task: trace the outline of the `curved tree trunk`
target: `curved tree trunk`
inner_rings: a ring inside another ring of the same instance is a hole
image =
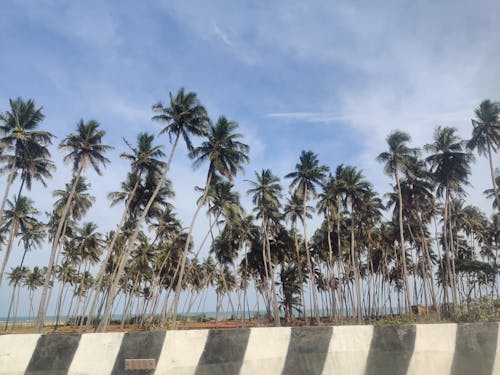
[[[14,156],[14,161],[10,169],[8,178],[7,183],[0,207],[0,224],[2,223],[5,206],[5,205],[7,201],[11,186],[12,186],[14,179],[16,175],[16,167],[15,158]]]
[[[311,284],[311,292],[313,301],[313,305],[315,318],[317,324],[320,324],[320,318],[317,298],[317,294],[316,283],[309,249],[307,237],[307,225],[306,221],[307,219],[306,215],[307,203],[307,195],[308,191],[306,186],[304,186],[303,209],[303,221],[304,241],[306,252],[307,261]]]
[[[48,265],[39,306],[36,325],[35,326],[35,330],[37,333],[41,333],[45,321],[46,311],[46,307],[48,303],[48,290],[50,286],[50,281],[54,264],[55,257],[63,227],[67,217],[75,191],[83,169],[82,165],[80,165],[75,175],[72,187],[62,212],[55,236],[52,243],[51,251]]]
[[[105,252],[105,257],[101,264],[101,266],[95,280],[94,284],[88,294],[84,308],[86,310],[89,302],[92,298],[92,304],[89,313],[89,317],[86,322],[86,329],[89,329],[92,324],[93,318],[97,304],[103,279],[106,271],[106,267],[113,250],[114,246],[123,226],[125,223],[130,206],[140,182],[141,174],[139,173],[137,180],[126,202],[121,219],[109,244]]]
[[[10,232],[9,240],[2,264],[2,266],[0,272],[0,286],[1,286],[4,274],[10,255],[13,245],[15,236],[17,235],[18,228],[18,224],[17,219],[12,225]]]
[[[406,261],[406,252],[404,235],[403,230],[403,202],[400,184],[399,176],[397,170],[395,170],[395,177],[397,184],[397,191],[399,203],[398,216],[399,224],[400,240],[401,254],[403,270],[404,284],[406,301],[408,312],[410,316],[412,315],[411,306],[411,301],[409,289],[409,282],[407,266]]]
[[[119,263],[119,265],[116,276],[111,282],[111,286],[107,303],[106,304],[102,319],[95,332],[104,332],[107,328],[111,311],[118,287],[119,281],[124,271],[126,260],[130,254],[141,229],[143,221],[144,221],[162,186],[171,164],[179,139],[179,133],[175,139],[169,158],[163,170],[157,185],[154,191],[136,224],[136,226],[132,235],[128,242],[123,255],[124,257],[123,261]]]
[[[177,312],[180,295],[182,288],[182,282],[184,274],[185,268],[185,264],[187,257],[190,243],[194,226],[198,215],[205,202],[208,192],[212,176],[212,171],[210,170],[207,177],[206,184],[203,195],[198,204],[195,212],[192,219],[186,242],[182,255],[181,261],[181,265],[173,302],[172,303],[173,323],[175,326],[176,320]]]
[[[492,185],[495,196],[495,198],[497,206],[497,210],[500,210],[500,198],[498,192],[498,188],[496,185],[494,171],[492,160],[491,144],[488,140],[487,144],[488,148],[488,157],[489,161],[490,173],[492,181]]]

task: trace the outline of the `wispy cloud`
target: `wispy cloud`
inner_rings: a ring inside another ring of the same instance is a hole
[[[214,22],[213,25],[214,32],[226,45],[231,47],[232,45],[231,41],[230,41],[228,36],[224,31],[220,29],[216,22]]]

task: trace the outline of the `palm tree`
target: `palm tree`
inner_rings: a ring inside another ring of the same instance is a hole
[[[407,133],[395,130],[388,136],[386,140],[389,146],[389,151],[379,154],[377,160],[385,164],[384,169],[386,175],[393,176],[396,183],[399,205],[398,215],[399,227],[401,254],[402,259],[405,294],[408,312],[411,317],[411,303],[408,280],[408,273],[406,261],[406,254],[403,221],[403,201],[401,191],[399,172],[408,173],[410,165],[415,162],[415,158],[417,154],[417,150],[408,147],[408,143],[411,139]]]
[[[146,133],[140,133],[137,137],[137,143],[135,147],[130,145],[125,139],[125,142],[132,152],[130,153],[122,153],[121,157],[131,163],[131,171],[128,176],[126,183],[121,185],[125,191],[118,193],[110,193],[107,197],[112,199],[112,205],[124,200],[125,204],[122,216],[105,251],[105,256],[95,280],[95,284],[88,295],[87,302],[91,299],[93,293],[95,293],[91,308],[89,313],[90,317],[87,321],[87,326],[91,324],[97,301],[97,293],[101,289],[103,277],[104,277],[108,260],[112,253],[113,248],[130,212],[131,206],[136,198],[136,194],[142,180],[143,174],[155,174],[159,175],[164,163],[158,159],[165,156],[160,145],[154,145],[154,135]],[[140,198],[144,198],[144,195]]]
[[[59,145],[59,149],[70,151],[64,158],[64,162],[71,162],[73,165],[73,176],[72,187],[59,219],[59,223],[52,242],[51,251],[38,312],[37,322],[35,328],[37,332],[41,331],[45,320],[48,289],[60,237],[63,229],[64,223],[69,212],[73,198],[75,194],[78,182],[81,176],[90,166],[100,175],[102,175],[101,168],[110,162],[103,154],[113,147],[102,144],[102,139],[105,134],[105,130],[99,129],[100,125],[97,121],[91,120],[86,123],[81,119],[77,124],[77,131],[68,135]]]
[[[430,166],[433,178],[437,184],[437,194],[442,198],[444,194],[443,223],[444,244],[447,266],[448,277],[446,280],[450,282],[453,306],[457,303],[455,270],[455,255],[452,229],[450,223],[450,207],[451,197],[454,193],[459,196],[464,194],[463,186],[468,184],[468,177],[470,174],[470,163],[474,157],[469,153],[464,151],[464,143],[456,133],[457,129],[448,127],[437,127],[434,134],[434,142],[430,144],[425,145],[424,148],[430,154],[426,159]],[[445,290],[447,295],[447,289],[445,284]]]
[[[44,277],[44,273],[43,269],[42,269],[37,266],[35,266],[32,271],[27,274],[24,281],[24,285],[28,288],[29,294],[30,305],[29,310],[29,319],[31,322],[31,318],[34,314],[33,303],[34,293],[37,289],[43,285]]]
[[[362,320],[361,289],[361,278],[359,266],[359,257],[356,256],[355,247],[355,226],[357,221],[357,217],[364,203],[371,199],[371,184],[365,180],[363,174],[356,167],[348,166],[340,166],[336,172],[338,183],[339,194],[341,194],[343,203],[345,209],[350,208],[350,258],[350,262],[353,268],[354,280],[355,278],[356,296],[357,299],[355,309],[357,312],[358,321],[360,324]]]
[[[199,212],[205,203],[206,197],[210,188],[212,176],[217,173],[231,180],[239,171],[243,171],[242,163],[248,163],[248,156],[249,146],[238,140],[244,136],[237,132],[238,124],[221,116],[214,126],[210,126],[209,132],[206,140],[198,147],[192,150],[189,155],[194,161],[193,165],[196,168],[208,161],[209,165],[204,193],[198,204],[191,223],[181,261],[179,276],[172,306],[173,316],[173,320],[175,324],[179,297],[180,296],[185,265],[193,229]]]
[[[495,209],[499,209],[500,207],[498,199],[494,188],[490,188],[492,189],[487,189],[482,193],[489,199],[493,199],[492,206]],[[500,182],[500,169],[496,168],[494,174],[495,172],[495,182],[496,186],[499,186]]]
[[[7,202],[8,209],[4,211],[6,220],[2,228],[3,232],[9,230],[9,238],[5,255],[4,256],[0,273],[0,286],[2,282],[3,277],[11,252],[14,242],[15,237],[21,232],[24,233],[28,231],[38,223],[38,222],[35,216],[39,213],[34,206],[34,201],[24,196],[22,196],[17,199],[15,199],[13,203],[9,200]]]
[[[3,135],[0,141],[4,146],[4,151],[12,149],[15,154],[8,156],[2,154],[2,158],[8,162],[6,168],[8,172],[7,184],[4,193],[0,207],[0,223],[3,219],[3,215],[7,199],[18,169],[23,169],[23,181],[27,180],[31,185],[31,176],[43,182],[43,178],[50,176],[53,165],[48,159],[50,156],[47,146],[51,144],[53,136],[51,133],[45,131],[37,130],[38,126],[44,118],[42,111],[42,107],[36,108],[34,101],[30,99],[26,101],[20,98],[9,100],[10,106],[10,110],[0,115],[0,135]]]
[[[8,325],[14,302],[15,294],[17,288],[24,282],[25,278],[29,271],[27,267],[21,267],[17,266],[19,267],[12,268],[10,273],[8,274],[9,284],[13,287],[10,301],[9,306],[8,313],[4,327],[4,332],[7,331]],[[19,303],[19,290],[17,296],[17,300]],[[16,316],[14,316],[14,324],[15,320]]]
[[[287,271],[282,269],[281,273],[289,275],[296,271],[299,280],[301,300],[303,307],[303,311],[306,324],[308,323],[307,309],[307,305],[304,293],[304,277],[302,271],[303,270],[300,252],[300,248],[297,233],[296,225],[298,220],[303,220],[304,216],[302,211],[303,209],[303,202],[300,196],[295,192],[290,195],[284,207],[284,217],[291,222],[295,251],[296,263],[296,267],[292,270]],[[308,212],[305,216],[308,218],[312,218],[312,214]],[[312,207],[308,207],[309,211],[312,211]]]
[[[271,297],[272,301],[274,322],[275,326],[280,326],[280,317],[278,301],[275,284],[274,268],[272,262],[270,248],[271,222],[279,220],[281,216],[279,210],[280,206],[281,188],[278,177],[274,176],[270,169],[263,169],[260,174],[255,172],[256,181],[248,181],[253,187],[247,191],[247,195],[252,195],[252,201],[254,205],[254,210],[257,214],[257,219],[261,219],[262,249],[262,257],[265,274],[265,282],[271,284]]]
[[[321,185],[326,176],[326,172],[328,171],[328,167],[320,165],[316,154],[311,151],[302,151],[299,162],[295,167],[295,171],[286,175],[285,178],[292,178],[290,188],[296,188],[298,193],[301,195],[303,202],[302,220],[304,232],[304,242],[311,285],[311,290],[313,299],[314,311],[317,324],[320,324],[320,318],[317,297],[317,292],[316,285],[307,238],[307,221],[305,215],[307,211],[307,202],[310,197],[313,198],[316,196],[316,185]]]
[[[166,124],[159,134],[168,134],[169,138],[173,143],[167,162],[164,166],[154,191],[136,223],[135,227],[124,253],[130,253],[132,244],[134,244],[141,229],[142,224],[162,187],[165,178],[169,170],[180,136],[184,139],[188,151],[194,150],[190,136],[205,136],[208,132],[208,128],[209,122],[206,110],[200,103],[194,92],[185,93],[182,87],[175,96],[169,92],[170,106],[166,108],[161,102],[153,106],[153,111],[157,114],[151,118],[156,121]],[[115,294],[113,290],[108,298],[103,317],[97,329],[98,333],[106,330]],[[117,273],[118,279],[123,272],[124,265],[119,268]]]
[[[500,208],[500,197],[498,193],[498,187],[496,183],[492,158],[492,151],[495,152],[500,146],[500,103],[488,100],[484,100],[475,111],[476,118],[471,120],[473,127],[472,137],[470,141],[467,142],[467,148],[473,151],[477,149],[479,155],[484,155],[488,157],[493,190],[496,202],[496,206]]]

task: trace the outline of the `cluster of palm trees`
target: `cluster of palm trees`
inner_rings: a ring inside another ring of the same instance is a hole
[[[120,155],[131,167],[119,191],[109,193],[110,205],[121,205],[124,210],[114,230],[101,234],[94,223],[83,221],[94,201],[86,175],[90,168],[101,175],[109,160],[105,155],[112,148],[102,142],[106,134],[97,121],[78,121],[75,131],[61,141],[58,148],[66,153],[64,160],[72,165],[72,179],[60,190],[53,191],[55,201],[47,222],[43,222],[33,200],[23,194],[35,183],[45,184],[55,170],[49,150],[54,135],[39,129],[44,116],[33,100],[11,99],[9,109],[0,115],[0,166],[6,177],[0,211],[0,243],[3,258],[0,273],[0,287],[5,277],[12,291],[5,330],[12,315],[15,321],[22,287],[29,291],[29,315],[35,315],[35,292],[38,305],[35,330],[42,331],[49,307],[54,308],[55,325],[68,324],[104,332],[115,314],[120,316],[122,327],[132,320],[136,325],[175,323],[179,315],[203,310],[209,292],[215,290],[217,313],[230,310],[232,318],[245,320],[264,313],[276,325],[298,319],[317,324],[325,320],[341,323],[346,319],[358,321],[412,313],[411,305],[430,306],[438,315],[458,309],[480,297],[498,298],[497,265],[500,232],[499,195],[500,172],[493,167],[493,158],[500,144],[500,103],[484,100],[475,111],[471,140],[463,141],[454,128],[436,127],[432,141],[421,150],[409,147],[410,135],[394,130],[387,138],[388,149],[377,157],[393,181],[393,189],[381,197],[356,166],[341,165],[333,169],[321,164],[315,152],[303,150],[293,171],[284,176],[289,188],[284,190],[280,178],[267,168],[256,172],[246,191],[253,201],[253,215],[245,211],[232,181],[248,161],[249,148],[243,141],[237,123],[222,116],[213,124],[195,94],[181,89],[175,95],[171,93],[167,104],[154,104],[152,120],[163,126],[157,137],[171,144],[168,156],[153,134],[141,133],[134,144],[125,141],[127,152]],[[184,144],[195,168],[207,167],[205,185],[197,188],[200,193],[190,225],[185,228],[175,214],[175,195],[168,175],[176,150]],[[488,157],[493,186],[484,193],[492,202],[494,213],[489,217],[465,201],[474,151]],[[23,265],[26,256],[33,247],[47,249],[47,264],[32,270]],[[193,227],[204,209],[209,222],[208,229],[199,244],[193,241]],[[7,268],[15,244],[23,253],[20,265]],[[206,259],[198,259],[203,249],[210,249]],[[200,137],[199,147],[193,146],[193,137]],[[318,226],[314,231],[307,228],[312,222]],[[10,193],[15,184],[19,191]]]

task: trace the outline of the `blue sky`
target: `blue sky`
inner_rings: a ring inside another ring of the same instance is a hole
[[[266,3],[255,1],[18,1],[3,0],[0,11],[0,111],[7,109],[9,97],[33,97],[38,105],[43,105],[46,118],[42,126],[62,138],[71,132],[80,118],[99,120],[107,133],[105,141],[116,147],[109,157],[114,161],[103,177],[90,176],[97,203],[86,219],[97,222],[104,231],[116,226],[120,209],[108,209],[106,193],[117,189],[127,170],[127,164],[117,156],[124,150],[123,136],[132,142],[139,131],[158,132],[159,126],[150,121],[152,104],[167,100],[168,93],[182,87],[196,92],[214,120],[221,114],[237,121],[251,148],[251,161],[246,173],[236,181],[242,194],[248,187],[243,180],[253,177],[253,170],[268,168],[281,177],[292,170],[301,150],[310,149],[318,153],[321,161],[333,169],[341,163],[358,165],[381,193],[387,190],[389,182],[375,158],[385,147],[385,136],[394,128],[409,131],[417,147],[429,142],[437,124],[457,127],[463,137],[470,137],[472,111],[482,99],[500,99],[500,38],[498,31],[500,8],[498,1],[337,1],[275,1]],[[177,193],[176,206],[184,223],[188,223],[195,207],[193,186],[202,184],[206,170],[193,171],[182,147],[177,154],[170,175]],[[59,167],[47,190],[37,184],[31,193],[41,211],[49,211],[52,203],[49,193],[69,180],[70,168],[60,162],[62,155],[54,149],[54,155]],[[489,213],[489,205],[480,193],[490,185],[486,159],[478,159],[474,167],[470,201]],[[28,265],[47,263],[48,249],[29,254]],[[207,224],[201,220],[196,232],[196,239],[202,235]],[[6,182],[3,176],[0,180],[0,191]],[[7,288],[1,289],[2,301]],[[0,316],[6,307],[1,303]],[[16,264],[16,254],[10,264]],[[242,197],[250,210],[249,201]]]

